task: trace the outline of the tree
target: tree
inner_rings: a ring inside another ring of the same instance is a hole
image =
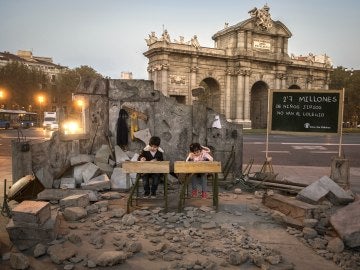
[[[57,100],[58,106],[65,107],[71,109],[66,113],[71,113],[72,109],[72,93],[74,93],[82,77],[101,78],[104,77],[92,68],[88,66],[84,65],[73,69],[68,69],[61,73],[57,79],[55,88],[52,94]]]
[[[12,62],[0,68],[0,86],[6,90],[7,94],[7,99],[6,103],[8,108],[19,109],[27,109],[30,105],[33,107],[35,103],[34,94],[40,90],[45,91],[49,81],[45,73],[35,68],[32,68],[18,62]]]
[[[345,88],[344,114],[344,122],[349,122],[352,126],[356,126],[360,119],[360,71],[349,70],[341,66],[333,70],[331,76],[331,80],[330,89],[340,89]]]

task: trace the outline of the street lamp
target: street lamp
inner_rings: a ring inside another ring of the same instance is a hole
[[[44,103],[45,99],[43,95],[39,95],[38,98],[37,98],[40,105],[39,108],[40,106],[40,113],[39,122],[40,120],[39,127],[43,121],[42,120],[42,104]]]
[[[4,107],[3,103],[2,105],[4,98],[5,100],[5,91],[1,89],[0,90],[0,109],[3,109]]]

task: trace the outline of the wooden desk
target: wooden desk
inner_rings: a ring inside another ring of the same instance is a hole
[[[166,212],[168,207],[167,200],[167,175],[170,171],[170,161],[126,161],[122,163],[122,167],[125,173],[137,173],[135,184],[132,186],[127,203],[127,213],[130,213],[130,206],[132,206],[133,197],[135,190],[138,191],[138,187],[140,178],[142,173],[161,173],[165,174],[164,187],[165,210]],[[137,203],[139,195],[137,191],[136,203]]]
[[[185,180],[182,185],[179,198],[178,211],[182,211],[185,203],[185,193],[188,182],[190,178],[190,174],[197,173],[210,173],[214,174],[213,183],[213,207],[214,205],[217,212],[218,208],[218,173],[221,172],[221,163],[216,161],[189,162],[181,161],[176,161],[174,164],[174,173],[181,173],[186,174]]]

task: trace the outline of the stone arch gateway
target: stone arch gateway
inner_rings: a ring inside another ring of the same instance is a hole
[[[242,124],[246,128],[264,128],[264,113],[256,110],[258,102],[263,102],[267,97],[267,91],[261,91],[259,82],[264,82],[269,89],[328,89],[330,74],[332,67],[330,59],[327,55],[316,56],[311,53],[305,56],[288,55],[288,41],[292,34],[288,28],[281,22],[272,20],[269,12],[270,8],[266,5],[260,9],[255,8],[249,11],[250,18],[231,26],[226,23],[223,29],[215,33],[212,37],[215,43],[214,48],[202,47],[199,43],[196,35],[187,42],[182,36],[172,40],[166,30],[160,38],[153,31],[147,40],[148,49],[144,54],[148,59],[148,78],[154,81],[154,88],[161,91],[165,96],[173,96],[180,102],[191,105],[195,99],[200,99],[192,95],[192,90],[201,87],[205,89],[205,97],[207,106],[224,115],[228,121]]]

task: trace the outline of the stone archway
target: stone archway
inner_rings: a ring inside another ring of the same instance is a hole
[[[252,126],[252,128],[266,128],[267,126],[267,122],[268,92],[267,94],[269,86],[264,82],[262,81],[258,81],[252,86],[251,91],[251,100],[250,115]]]
[[[205,89],[205,94],[198,98],[200,99],[199,100],[205,103],[207,107],[211,108],[215,111],[217,112],[221,112],[220,99],[221,101],[221,95],[219,83],[213,78],[209,77],[207,77],[201,81],[199,85]]]

